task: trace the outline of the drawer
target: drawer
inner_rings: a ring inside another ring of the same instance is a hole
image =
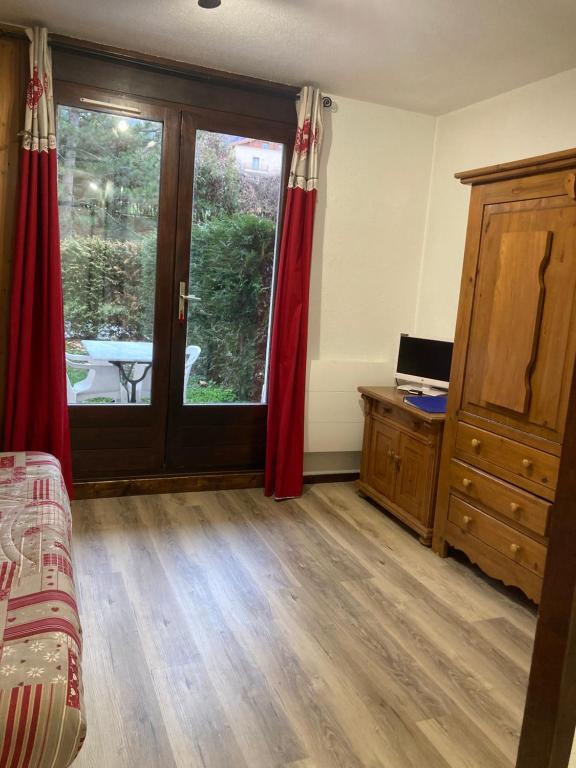
[[[491,465],[490,471],[498,476],[500,470],[509,472],[551,490],[556,488],[558,474],[559,458],[552,455],[501,436],[464,423],[459,422],[457,427],[456,446],[456,453],[469,463],[484,468],[484,462]]]
[[[533,531],[537,534],[544,537],[547,533],[551,504],[527,492],[521,490],[507,483],[490,476],[459,461],[452,459],[450,465],[450,482],[452,489],[496,512],[500,515]]]
[[[448,519],[462,531],[490,546],[512,561],[526,568],[541,577],[543,576],[546,557],[546,547],[538,542],[452,495],[450,498]]]
[[[394,405],[377,401],[373,401],[373,414],[392,422],[398,426],[403,427],[412,433],[418,434],[425,438],[429,438],[433,433],[432,425],[423,419],[417,411],[413,415],[405,410],[394,406]]]

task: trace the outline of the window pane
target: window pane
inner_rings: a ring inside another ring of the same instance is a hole
[[[151,372],[156,270],[156,253],[162,137],[162,123],[65,106],[58,108],[58,179],[69,404],[149,403],[151,396]]]
[[[198,131],[196,135],[193,212],[190,269],[188,292],[193,296],[188,303],[184,396],[184,404],[215,403],[255,403],[265,401],[268,339],[279,204],[281,191],[284,148],[282,144],[226,134]]]

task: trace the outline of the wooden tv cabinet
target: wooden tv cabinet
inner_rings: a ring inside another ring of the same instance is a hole
[[[428,414],[404,402],[405,393],[400,393],[393,387],[363,387],[358,388],[364,401],[365,421],[360,479],[356,483],[360,493],[371,498],[419,534],[420,542],[427,546],[431,545],[434,523],[434,512],[445,414]]]

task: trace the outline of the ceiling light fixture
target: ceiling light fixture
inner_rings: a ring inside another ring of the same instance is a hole
[[[201,8],[210,9],[218,7],[221,5],[221,0],[198,0],[198,4]]]

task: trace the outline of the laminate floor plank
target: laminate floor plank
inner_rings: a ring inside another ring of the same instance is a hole
[[[529,673],[534,640],[533,635],[521,630],[505,617],[493,618],[471,623],[474,628],[489,644],[493,648],[497,648],[499,652],[512,659],[518,666],[522,668],[526,675]]]
[[[118,768],[157,768],[161,765],[167,768],[175,768],[162,706],[155,694],[150,667],[142,662],[145,656],[130,600],[121,575],[107,572],[105,579],[80,579],[78,587],[80,604],[86,608],[82,613],[85,653],[84,664],[87,671],[84,683],[87,693],[87,710],[93,732],[100,735],[92,747],[82,751],[74,764],[80,768],[100,768],[107,766]],[[77,558],[82,557],[82,545],[76,553]]]
[[[513,591],[498,588],[475,568],[454,559],[441,560],[398,523],[357,494],[352,483],[312,485],[299,500],[278,503],[264,497],[259,489],[74,501],[75,569],[85,641],[83,673],[89,723],[87,741],[75,765],[81,768],[513,768],[537,612]]]
[[[239,505],[234,502],[234,497],[224,492],[217,492],[210,495],[205,495],[201,502],[202,506],[212,523],[217,526],[221,534],[233,549],[235,554],[245,565],[266,591],[272,589],[299,586],[299,582],[290,572],[285,569],[273,550],[267,545],[254,527],[240,512]]]
[[[236,615],[240,616],[243,624],[256,624],[256,637],[262,637],[261,628],[271,623],[270,607],[266,599],[212,525],[207,522],[203,509],[197,504],[189,504],[186,509],[190,522],[187,526],[181,523],[182,508],[169,502],[164,505],[164,513],[158,511],[156,502],[141,504],[141,516],[146,525],[153,526],[160,520],[162,525],[156,529],[155,538],[156,550],[164,568],[169,575],[185,616],[184,620],[198,650],[213,686],[247,763],[252,768],[273,768],[306,755],[280,704],[270,689],[270,684],[248,649],[243,648],[230,625]]]
[[[533,605],[523,598],[519,590],[509,589],[494,580],[485,577],[478,579],[479,569],[469,567],[468,562],[464,565],[454,558],[440,559],[428,548],[421,548],[422,552],[418,554],[418,541],[413,535],[406,536],[404,527],[368,500],[359,506],[357,492],[352,483],[314,485],[302,499],[304,504],[318,497],[327,503],[327,508],[340,515],[370,538],[403,567],[407,557],[412,561],[412,567],[408,569],[413,576],[434,591],[435,595],[459,611],[466,620],[477,620],[495,618],[505,615],[507,619],[525,631],[533,633],[536,613]],[[474,600],[470,600],[471,587],[474,593]]]
[[[302,583],[304,578],[317,586],[328,586],[338,581],[357,578],[366,578],[370,576],[370,572],[363,568],[354,556],[336,543],[329,534],[317,526],[307,528],[302,523],[302,517],[297,505],[290,501],[276,502],[274,507],[270,507],[270,501],[263,496],[259,488],[255,492],[236,497],[238,504],[261,536],[277,553],[285,567]]]
[[[456,707],[464,712],[504,754],[511,758],[516,754],[521,713],[509,700],[503,703],[492,695],[492,689],[483,681],[481,671],[470,666],[466,660],[454,653],[450,644],[440,646],[412,620],[406,612],[395,610],[393,602],[389,602],[387,608],[378,624],[381,632],[386,626],[390,635],[417,659],[423,670],[445,693]]]
[[[188,632],[185,616],[177,599],[173,583],[169,579],[158,557],[150,531],[143,523],[138,513],[139,497],[115,500],[121,512],[115,540],[109,546],[116,564],[121,564],[123,578],[130,597],[130,601],[144,648],[145,655],[151,665],[181,666],[187,664],[197,651],[193,636]]]
[[[363,606],[370,608],[380,623],[387,627],[391,617],[394,617],[394,632],[402,630],[413,639],[415,643],[431,649],[438,648],[447,653],[448,660],[455,659],[485,687],[498,686],[505,679],[512,699],[522,708],[528,681],[527,674],[520,664],[502,653],[498,645],[491,645],[476,629],[474,623],[461,622],[457,614],[431,596],[427,599],[419,599],[399,610],[394,600],[387,592],[387,585],[381,578],[358,586],[351,582],[347,588]],[[412,608],[408,620],[408,607]],[[424,660],[425,655],[420,655],[419,659]]]
[[[168,725],[168,733],[177,768],[226,768],[231,765],[240,768],[251,768],[245,760],[238,741],[199,653],[190,663],[179,667],[159,667],[151,670],[157,697],[162,703],[162,717]]]
[[[454,605],[464,620],[492,618],[496,614],[493,609],[488,612],[482,611],[477,602],[473,603],[462,599],[462,591],[458,589],[457,579],[444,578],[442,571],[444,564],[427,549],[424,556],[416,550],[420,543],[412,536],[405,537],[406,530],[367,501],[367,508],[360,511],[351,503],[339,497],[338,493],[314,488],[298,502],[323,528],[331,530],[341,543],[351,549],[365,551],[370,559],[372,574],[382,576],[398,593],[398,600],[410,597],[419,597],[427,593],[448,604]],[[412,562],[410,568],[405,567],[408,560]]]
[[[384,634],[376,627],[372,616],[361,610],[351,612],[348,620],[341,620],[335,601],[326,599],[318,593],[312,597],[303,591],[292,590],[289,594],[278,594],[274,596],[276,612],[286,623],[291,622],[294,634],[302,627],[317,640],[325,655],[332,659],[335,668],[345,669],[359,691],[368,699],[382,701],[412,720],[417,721],[445,714],[447,710],[447,702],[441,689],[435,686],[421,671],[418,662],[389,634]]]
[[[494,746],[490,741],[486,739],[484,734],[475,727],[473,722],[451,717],[446,717],[419,723],[419,727],[429,740],[443,755],[451,768],[507,768],[511,763]]]
[[[317,768],[317,765],[313,763],[313,761],[308,759],[300,761],[294,763],[286,764],[282,768]]]
[[[398,653],[399,648],[389,649],[376,642],[368,655],[348,626],[341,626],[338,621],[331,622],[325,617],[320,626],[317,619],[306,609],[302,610],[302,602],[293,592],[289,595],[276,594],[276,619],[283,627],[311,679],[321,680],[324,689],[330,691],[327,700],[343,722],[364,765],[398,765],[416,767],[425,764],[431,768],[446,768],[446,762],[430,747],[414,725],[431,711],[437,713],[446,711],[434,693],[425,688],[426,680],[415,681],[410,675],[410,661]],[[413,688],[411,696],[406,695],[408,678]],[[419,691],[423,694],[421,702],[416,699]]]

